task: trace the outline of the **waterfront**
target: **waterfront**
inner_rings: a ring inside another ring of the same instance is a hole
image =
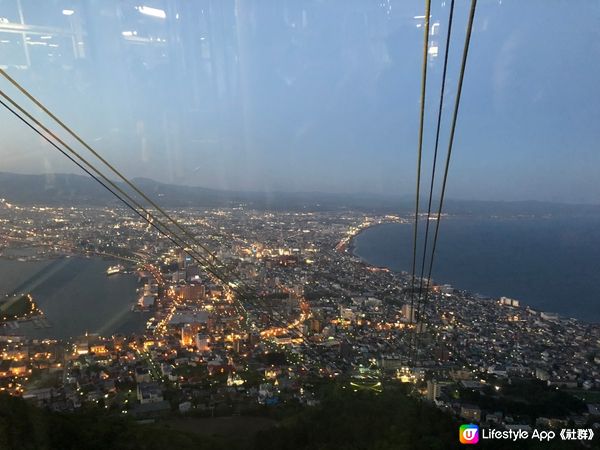
[[[108,335],[115,333],[129,333],[142,330],[148,317],[148,313],[134,313],[130,309],[136,298],[137,281],[134,275],[124,274],[106,277],[106,268],[116,262],[98,258],[64,257],[56,259],[24,262],[13,260],[0,259],[0,293],[4,295],[12,293],[31,293],[51,326],[47,328],[35,328],[32,324],[22,323],[18,332],[22,332],[32,337],[65,339],[83,334],[87,332]]]
[[[459,218],[444,219],[440,231],[433,276],[436,283],[448,283],[456,287],[489,296],[506,296],[515,298],[537,310],[557,312],[562,315],[600,323],[600,287],[597,282],[600,271],[600,218],[595,216],[573,218],[481,219]],[[383,224],[363,230],[353,241],[353,252],[370,264],[397,270],[410,271],[412,259],[412,240],[413,228],[411,224]],[[431,232],[436,224],[431,221]],[[421,237],[425,234],[422,228],[419,233]]]
[[[6,373],[0,386],[14,395],[24,395],[59,412],[98,406],[136,418],[148,418],[147,402],[152,403],[152,413],[176,410],[195,414],[236,415],[241,411],[284,404],[315,405],[319,400],[314,379],[327,379],[380,393],[388,383],[420,383],[435,379],[444,381],[435,400],[442,409],[460,416],[465,405],[476,404],[482,418],[498,410],[471,398],[458,399],[452,394],[467,380],[471,386],[495,385],[502,393],[517,378],[546,382],[550,393],[563,386],[593,399],[599,390],[597,343],[600,338],[600,326],[482,299],[466,291],[438,290],[418,314],[425,324],[423,338],[414,346],[415,314],[409,290],[411,279],[406,274],[369,267],[347,251],[355,235],[372,223],[403,222],[408,244],[412,229],[405,217],[344,212],[291,213],[287,211],[261,212],[241,208],[173,211],[173,220],[190,225],[190,232],[209,248],[213,239],[220,264],[240,278],[214,274],[151,231],[141,219],[104,208],[44,208],[43,212],[29,207],[10,212],[15,217],[3,224],[13,244],[0,269],[6,290],[32,293],[54,327],[43,328],[45,320],[33,319],[28,325],[41,335],[76,336],[87,331],[105,336],[84,335],[73,344],[13,338],[13,320],[8,320],[7,337],[0,344]],[[467,243],[493,240],[503,249],[506,264],[539,246],[548,249],[548,238],[569,242],[553,222],[518,221],[514,224],[493,221],[483,224],[458,219],[442,229],[447,238],[454,227],[467,236],[450,250],[468,258]],[[59,252],[107,253],[106,249],[123,249],[140,258],[159,283],[143,285],[152,325],[143,333],[129,334],[147,321],[143,314],[129,312],[137,285],[134,276],[123,274],[106,277],[106,269],[119,263],[112,259],[61,256]],[[570,239],[583,239],[588,254],[575,245],[576,256],[597,254],[589,238],[600,230],[596,223],[583,222]],[[225,288],[236,282],[261,289],[255,301]],[[538,410],[526,422],[534,425],[539,417],[557,417],[555,412]],[[511,417],[520,410],[509,406],[503,413]],[[560,417],[581,412],[575,408],[560,413]],[[384,245],[395,252],[395,244],[384,239]],[[443,302],[442,315],[432,304]],[[469,284],[453,282],[459,288],[470,288]],[[433,396],[420,389],[414,395]],[[127,336],[109,336],[119,330]],[[502,256],[500,250],[491,248],[495,256]],[[560,282],[569,283],[567,271]],[[554,249],[573,245],[555,244]],[[430,339],[429,330],[440,338]]]

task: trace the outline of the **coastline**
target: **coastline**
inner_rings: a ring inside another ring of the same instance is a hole
[[[357,253],[356,239],[363,233],[369,229],[379,227],[377,226],[393,223],[408,223],[407,219],[402,221],[373,221],[366,226],[356,228],[356,232],[352,234],[342,251],[359,260],[369,268],[382,270],[383,269],[405,276],[410,273],[403,270],[395,269],[384,264],[376,264]],[[592,325],[600,325],[600,320],[596,319],[583,319],[555,311],[552,307],[546,308],[535,307],[530,304],[526,298],[523,301],[521,296],[514,296],[517,297],[520,308],[527,309],[538,314],[556,315],[558,320],[573,320]],[[453,282],[449,281],[442,283],[436,283],[434,278],[432,278],[432,286],[450,285],[454,290],[459,291],[476,298],[498,303],[501,298],[510,298],[507,296],[501,295],[485,294],[463,287],[456,287]]]
[[[407,220],[403,219],[403,220],[378,221],[360,228],[349,237],[347,244],[340,250],[349,254],[353,257],[358,259],[368,267],[378,269],[385,269],[395,273],[401,274],[403,275],[409,273],[401,270],[399,271],[386,266],[373,264],[363,257],[356,253],[356,248],[355,241],[358,236],[369,229],[377,227],[381,225],[396,223],[399,224],[409,224]]]
[[[17,329],[3,330],[13,332],[17,331],[32,338],[46,338],[68,340],[84,333],[104,330],[111,334],[127,330],[142,329],[142,320],[136,313],[130,312],[131,305],[135,304],[137,282],[134,275],[125,273],[112,278],[106,275],[106,267],[115,262],[101,257],[87,257],[83,255],[66,255],[61,258],[52,258],[26,262],[0,258],[3,268],[8,270],[9,265],[18,264],[5,274],[13,278],[11,282],[6,280],[1,289],[9,293],[31,293],[44,314],[44,327],[32,326],[23,323]]]
[[[346,251],[357,257],[354,253],[355,248],[354,241],[357,236],[368,229],[381,225],[394,223],[403,224],[408,224],[409,221],[397,215],[387,215],[382,218],[376,219],[367,219],[357,226],[350,228],[346,236],[339,241],[335,248],[339,251]]]

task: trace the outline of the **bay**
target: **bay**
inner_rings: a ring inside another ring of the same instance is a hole
[[[567,317],[573,317],[592,322],[600,322],[600,217],[595,216],[569,217],[493,219],[451,218],[442,219],[432,277],[438,283],[448,283],[457,288],[492,297],[505,296],[515,298],[537,310],[556,312]],[[354,253],[368,263],[398,271],[411,272],[413,228],[411,224],[392,223],[375,226],[362,231],[354,240]],[[424,220],[419,227],[417,274],[420,274]],[[435,224],[433,220],[430,224],[432,237]]]
[[[98,333],[107,336],[117,333],[127,334],[143,330],[149,314],[132,312],[130,308],[136,299],[137,280],[134,274],[120,274],[107,277],[106,268],[117,263],[99,258],[65,257],[50,260],[21,262],[16,260],[0,259],[0,294],[31,293],[51,326],[47,328],[34,328],[31,323],[21,325],[15,332],[38,338],[48,338],[65,339],[78,336],[87,332]]]

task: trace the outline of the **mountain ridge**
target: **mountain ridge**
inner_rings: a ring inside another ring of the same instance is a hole
[[[154,201],[164,207],[230,207],[243,205],[258,209],[289,210],[356,210],[368,212],[391,213],[409,213],[414,211],[414,197],[406,195],[356,193],[350,194],[315,192],[286,192],[230,191],[197,186],[181,185],[158,182],[149,178],[139,177],[131,180],[135,185]],[[19,174],[7,172],[0,172],[0,198],[4,198],[9,202],[26,205],[40,204],[49,205],[69,205],[110,206],[120,203],[115,197],[90,177],[76,174]],[[495,201],[447,199],[444,206],[444,212],[459,214],[511,215],[528,214],[540,215],[547,214],[592,214],[600,213],[600,205],[558,203],[538,201]],[[129,193],[131,189],[124,183],[113,180],[117,186]],[[426,205],[424,198],[421,204]],[[434,202],[434,211],[437,206]]]

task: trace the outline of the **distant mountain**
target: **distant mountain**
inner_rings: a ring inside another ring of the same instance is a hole
[[[88,177],[70,174],[26,175],[0,172],[0,197],[12,202],[22,204],[44,204],[79,205],[83,204],[102,205],[110,203],[114,197],[93,180]]]
[[[348,194],[268,192],[240,192],[211,189],[202,187],[175,185],[162,183],[146,178],[136,178],[131,181],[151,199],[160,205],[167,207],[203,207],[247,205],[258,209],[293,210],[316,210],[349,209],[397,211],[400,206],[409,208],[411,204],[398,198],[365,194],[358,195]],[[27,175],[0,172],[0,198],[5,198],[11,202],[23,204],[74,205],[91,205],[98,206],[115,204],[119,201],[109,192],[90,177],[71,174]],[[135,198],[144,203],[124,182],[114,183]]]
[[[161,206],[170,207],[227,207],[243,205],[258,209],[285,210],[358,210],[366,212],[389,213],[409,213],[414,211],[414,199],[409,196],[402,196],[367,194],[340,194],[309,192],[244,192],[220,190],[201,187],[176,185],[162,183],[146,178],[136,178],[131,181],[150,198]],[[28,175],[0,172],[0,198],[19,204],[70,205],[85,205],[96,206],[115,205],[120,202],[111,194],[90,177],[72,174],[58,174]],[[600,214],[600,205],[579,205],[531,201],[515,202],[500,202],[457,200],[448,199],[445,204],[445,212],[457,214],[492,216],[497,215],[594,214]],[[118,186],[143,203],[128,186],[119,181]],[[426,205],[426,200],[422,199],[422,207]]]

